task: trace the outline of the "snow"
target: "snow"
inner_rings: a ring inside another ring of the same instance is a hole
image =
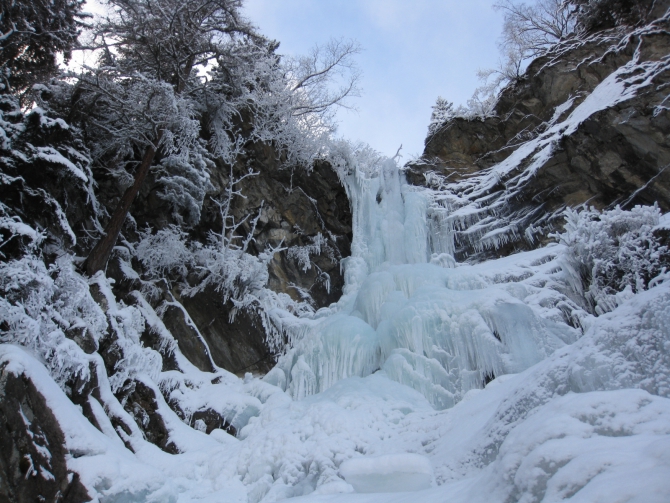
[[[397,492],[415,491],[430,488],[433,477],[431,464],[425,456],[404,453],[351,459],[343,463],[340,467],[340,473],[348,483],[352,485],[357,492],[364,493]]]
[[[88,182],[88,178],[82,170],[52,147],[37,147],[34,157],[48,162],[61,165],[67,168],[70,172],[72,174],[84,182]]]
[[[127,355],[110,378],[99,355],[63,354],[96,373],[100,394],[88,400],[100,429],[96,429],[69,400],[45,366],[41,346],[0,345],[0,363],[6,371],[28,376],[43,394],[65,434],[69,469],[77,471],[95,501],[218,501],[269,503],[295,497],[295,502],[452,502],[629,501],[662,502],[670,492],[667,474],[670,467],[670,284],[663,276],[647,289],[622,297],[610,312],[596,317],[583,310],[574,299],[562,261],[572,244],[558,244],[480,264],[457,264],[449,253],[406,241],[406,231],[424,223],[423,243],[430,243],[432,231],[423,218],[427,207],[389,166],[381,178],[352,173],[350,193],[359,195],[353,214],[367,213],[354,240],[354,255],[345,261],[345,292],[339,303],[310,316],[290,319],[292,347],[269,374],[260,379],[247,374],[243,380],[221,369],[202,373],[186,359],[152,307],[135,291],[135,306],[118,304],[103,274],[89,280],[104,300],[104,316]],[[145,440],[142,432],[111,391],[130,376],[154,391],[169,437],[180,453],[170,455]],[[78,290],[77,276],[61,260],[57,284],[33,264],[15,265],[2,287],[19,292],[23,283],[40,277],[46,299]],[[104,330],[101,310],[93,307],[87,289],[73,306],[62,304],[58,316],[67,321],[74,311],[96,334]],[[138,343],[143,323],[158,336],[163,351],[171,352],[180,370],[162,371],[156,353]],[[191,422],[194,412],[213,410],[238,430],[237,439],[219,428],[206,435],[202,423]],[[36,303],[24,314],[9,310],[22,320],[40,313]],[[398,228],[394,236],[384,236],[382,229],[390,222]],[[663,225],[667,216],[656,216],[648,226]],[[182,418],[168,406],[168,401],[178,405]],[[375,201],[381,184],[381,204]]]
[[[489,170],[447,187],[441,179],[433,192],[408,185],[394,161],[338,142],[329,144],[329,158],[346,189],[353,212],[352,255],[341,262],[345,283],[340,301],[318,311],[266,287],[272,250],[254,257],[245,251],[254,233],[242,244],[232,243],[236,224],[224,208],[237,193],[231,176],[228,200],[221,203],[222,230],[205,246],[190,246],[177,226],[142,233],[133,253],[144,266],[146,282],[132,269],[128,248],[121,266],[125,274],[150,289],[167,274],[185,274],[194,263],[204,274],[191,293],[210,285],[240,308],[257,308],[274,349],[290,343],[268,375],[238,377],[212,364],[212,373],[199,370],[184,355],[161,319],[160,312],[138,290],[118,301],[102,272],[86,281],[74,270],[72,257],[63,255],[48,268],[39,256],[0,262],[1,369],[31,379],[64,431],[68,468],[78,473],[94,501],[270,503],[292,498],[297,502],[432,502],[477,503],[581,501],[665,502],[670,494],[670,273],[665,265],[667,247],[646,245],[656,230],[668,228],[670,220],[655,207],[567,213],[566,231],[555,236],[559,243],[483,263],[458,263],[454,258],[457,233],[477,249],[498,248],[516,235],[533,239],[534,230],[499,215],[502,208],[553,154],[555,143],[594,114],[634,95],[667,67],[667,61],[642,61],[637,51],[632,62],[609,75],[576,107],[574,97],[557,107],[548,128]],[[169,454],[150,442],[121,399],[123,387],[134,381],[154,392],[156,409],[178,454]],[[68,335],[72,329],[85,330],[96,345],[111,333],[122,357],[109,370],[99,353],[86,354]],[[72,378],[94,379],[98,388],[87,398],[96,428],[68,398]],[[313,255],[330,253],[327,239],[320,235],[286,253],[304,270],[311,268]],[[18,220],[2,217],[1,226],[36,242],[42,235]],[[84,183],[87,175],[56,151],[41,150],[44,160],[61,164]],[[238,431],[236,437],[217,427],[206,435],[207,423],[195,414],[210,411]],[[208,180],[193,181],[187,202],[197,214]],[[196,328],[179,301],[166,294],[163,305],[183,310],[187,323]],[[142,334],[157,336],[156,349],[143,347]],[[178,368],[166,371],[160,354],[170,357]],[[46,467],[32,467],[32,472],[53,477]],[[298,135],[300,124],[292,124],[285,135]],[[75,237],[61,211],[63,226]],[[491,193],[503,179],[506,187]]]
[[[513,431],[501,446],[496,460],[476,475],[457,482],[415,493],[397,494],[315,496],[295,499],[296,503],[317,502],[380,502],[447,501],[481,503],[493,501],[512,501],[531,502],[568,500],[581,502],[608,501],[663,502],[670,493],[670,483],[667,477],[670,461],[667,449],[670,444],[668,423],[665,417],[670,411],[670,401],[639,390],[618,390],[567,395],[538,410],[531,418]]]
[[[382,163],[379,171],[353,156],[341,173],[352,200],[355,228],[352,256],[343,261],[345,284],[341,300],[327,308],[297,317],[275,304],[271,315],[283,323],[292,345],[263,379],[247,374],[243,380],[222,369],[203,373],[187,360],[155,310],[138,291],[127,298],[131,306],[115,300],[109,280],[100,273],[85,283],[64,256],[48,271],[40,260],[3,263],[2,291],[17,302],[0,305],[14,335],[0,347],[0,363],[6,371],[28,376],[46,398],[66,436],[68,467],[78,473],[95,501],[219,501],[269,503],[295,497],[295,502],[408,502],[417,500],[466,502],[545,501],[664,501],[670,491],[667,475],[670,464],[670,282],[665,271],[637,291],[621,291],[610,311],[596,316],[585,309],[568,262],[580,231],[596,237],[615,222],[644,236],[668,222],[654,207],[586,216],[563,234],[561,243],[478,264],[456,263],[441,228],[429,225],[426,195],[407,185],[393,162]],[[146,440],[140,428],[114,394],[130,377],[153,391],[170,440],[180,454],[168,454]],[[108,329],[115,333],[124,356],[109,377],[99,354],[87,355],[63,334],[68,326],[87,326],[96,340]],[[100,392],[88,400],[99,429],[92,426],[61,388],[68,372],[94,372]],[[206,435],[204,422],[192,421],[195,413],[212,410],[238,431],[236,438],[219,428]],[[176,362],[179,370],[163,370],[159,353],[141,345],[140,334],[147,329],[157,335],[159,348]],[[160,255],[156,267],[179,267],[172,255]],[[88,287],[98,294],[94,303]],[[23,285],[34,285],[29,295]]]
[[[246,502],[246,492],[227,467],[225,461],[238,442],[229,436],[224,444],[204,434],[191,429],[183,423],[162,403],[167,417],[173,417],[169,427],[175,430],[175,438],[180,439],[185,453],[175,456],[167,454],[145,440],[137,429],[128,438],[133,447],[134,453],[124,447],[104,410],[100,404],[94,406],[93,411],[103,431],[97,430],[81,413],[52,379],[44,367],[23,349],[9,344],[0,345],[0,366],[4,366],[4,372],[27,376],[44,397],[65,435],[68,468],[77,472],[95,502],[114,500],[151,501],[221,501]],[[134,424],[128,416],[126,425]]]

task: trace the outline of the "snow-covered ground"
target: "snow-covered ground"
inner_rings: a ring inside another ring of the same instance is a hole
[[[0,345],[0,365],[7,363],[6,371],[29,376],[46,398],[65,433],[70,468],[77,471],[97,502],[270,502],[296,497],[295,502],[488,502],[613,501],[666,502],[670,497],[670,285],[664,272],[644,292],[619,294],[610,312],[597,317],[589,313],[566,265],[567,245],[559,244],[475,265],[456,264],[449,251],[448,229],[427,225],[427,194],[405,184],[393,161],[384,161],[375,171],[358,165],[343,175],[353,205],[355,226],[352,257],[344,261],[346,284],[341,301],[305,319],[275,312],[292,338],[292,347],[267,376],[240,379],[220,369],[216,374],[200,372],[175,349],[181,371],[142,373],[142,366],[153,360],[149,354],[133,369],[134,377],[155,391],[167,429],[180,454],[168,454],[149,442],[113,396],[98,354],[89,355],[100,381],[100,399],[88,398],[101,430],[87,421],[38,360],[26,348],[9,344]],[[134,308],[169,345],[171,336],[150,307],[139,299],[136,307],[117,305],[102,276],[94,278],[125,331],[132,335]],[[209,407],[226,417],[239,433],[236,439],[218,428],[208,435],[186,425],[169,407],[163,396],[179,404],[186,415]],[[131,431],[116,430],[108,417],[121,418]],[[667,227],[667,214],[656,225]]]
[[[0,382],[9,374],[26,376],[43,396],[64,434],[68,469],[77,473],[94,501],[102,503],[196,502],[269,503],[290,498],[297,503],[452,502],[456,503],[607,502],[670,502],[670,251],[653,234],[670,230],[670,214],[662,215],[656,206],[606,212],[567,210],[565,230],[552,245],[481,263],[456,263],[454,242],[468,242],[474,250],[494,250],[519,235],[533,241],[537,230],[505,211],[554,154],[562,138],[575,132],[587,119],[656,85],[659,92],[670,61],[666,52],[647,51],[640,40],[665,29],[659,22],[628,33],[632,59],[603,79],[588,96],[576,95],[555,108],[554,117],[503,161],[457,182],[428,173],[433,189],[409,186],[395,162],[348,143],[307,137],[298,125],[282,141],[302,152],[324,151],[348,192],[353,214],[352,255],[342,261],[345,283],[340,301],[319,310],[267,289],[269,254],[223,253],[218,248],[186,247],[183,230],[173,228],[146,235],[132,253],[144,265],[144,279],[123,259],[120,266],[128,277],[150,287],[174,266],[207,263],[209,273],[193,291],[215,283],[233,296],[239,283],[250,284],[240,307],[258,307],[272,348],[290,342],[268,375],[239,378],[223,369],[203,373],[183,355],[158,313],[139,290],[119,300],[103,273],[85,279],[65,251],[47,265],[39,246],[46,236],[0,202],[0,228],[23,240],[26,252],[15,260],[0,260]],[[128,383],[149,391],[176,454],[169,454],[146,439],[150,417],[123,397]],[[96,207],[92,175],[50,147],[37,147],[34,158],[63,166]],[[28,428],[35,418],[19,409],[27,431],[45,463],[31,463],[26,476],[53,480],[50,445]],[[311,245],[289,249],[288,256],[304,268],[321,248],[321,234]],[[237,436],[192,418],[205,410],[226,421]],[[52,200],[63,236],[74,243],[77,237],[56,200]],[[102,360],[99,342],[114,344],[119,358]],[[174,370],[163,370],[161,355],[171,355]],[[87,399],[86,407],[75,405],[65,392]],[[151,332],[153,348],[143,346],[142,335]],[[6,121],[1,131],[18,131],[20,126]],[[303,149],[305,140],[327,144]],[[44,109],[31,112],[48,122]],[[668,110],[663,100],[652,113]],[[94,393],[71,388],[92,385]]]

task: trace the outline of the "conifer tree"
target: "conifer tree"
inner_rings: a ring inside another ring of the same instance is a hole
[[[38,82],[42,82],[58,71],[58,55],[63,54],[65,61],[69,60],[72,50],[76,45],[85,15],[81,12],[85,0],[3,0],[0,5],[0,68],[2,72],[3,92],[22,93]]]

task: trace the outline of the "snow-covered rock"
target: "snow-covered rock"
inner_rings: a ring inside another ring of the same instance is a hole
[[[626,210],[637,204],[652,205],[657,202],[664,212],[670,211],[670,172],[667,168],[670,159],[669,124],[666,86],[669,80],[668,39],[669,13],[648,25],[635,28],[624,26],[566,39],[532,62],[522,78],[502,90],[492,116],[483,118],[451,118],[427,138],[423,157],[405,168],[410,183],[442,189],[434,204],[435,218],[441,219],[455,231],[455,256],[460,260],[500,256],[546,243],[548,233],[562,225],[561,210],[587,203],[601,209],[619,204]],[[658,12],[668,10],[668,2],[655,2]]]

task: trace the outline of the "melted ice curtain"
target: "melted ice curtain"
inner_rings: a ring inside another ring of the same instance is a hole
[[[293,332],[293,347],[266,378],[268,382],[279,385],[297,399],[326,390],[339,380],[354,376],[364,377],[380,369],[391,379],[410,386],[422,393],[436,409],[452,408],[468,390],[480,388],[497,375],[519,372],[538,362],[559,347],[577,339],[578,331],[564,324],[556,312],[542,318],[526,304],[538,288],[531,283],[512,282],[520,278],[500,278],[500,272],[455,263],[451,255],[453,243],[448,229],[427,222],[428,192],[407,184],[393,160],[387,159],[375,168],[350,159],[346,174],[342,176],[350,197],[354,219],[354,238],[351,257],[343,261],[345,272],[344,295],[338,303],[317,313],[315,319],[303,321]],[[556,254],[546,250],[521,275],[533,276]]]

